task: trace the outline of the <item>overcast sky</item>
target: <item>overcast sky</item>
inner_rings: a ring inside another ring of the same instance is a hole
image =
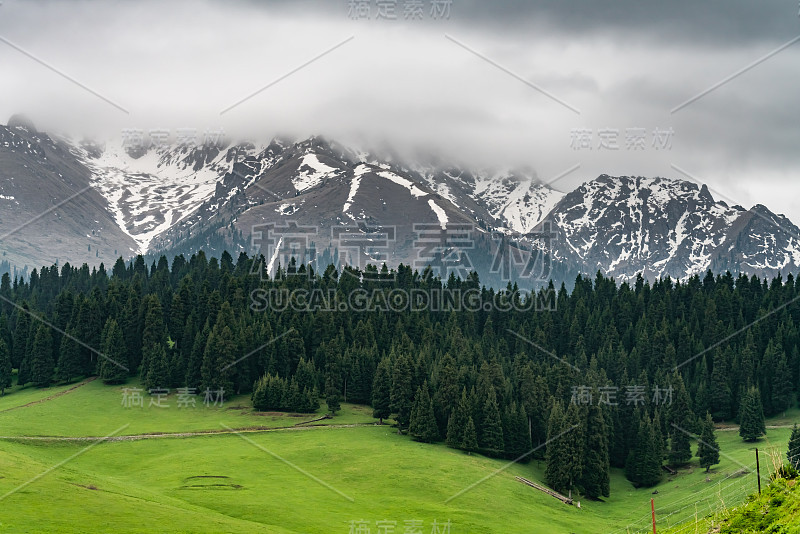
[[[73,1],[3,0],[0,12],[0,121],[19,111],[29,116],[40,128],[77,135],[118,136],[123,128],[223,130],[234,137],[322,134],[342,140],[363,139],[403,148],[418,146],[449,159],[500,167],[531,166],[544,182],[581,165],[553,185],[565,191],[600,174],[682,177],[676,167],[709,184],[715,197],[749,207],[760,202],[800,223],[800,41],[734,77],[741,70],[800,36],[798,0],[552,1],[442,0],[433,14],[435,0],[396,0],[393,13],[379,13],[381,2],[319,1]],[[600,148],[600,130],[617,130],[618,151]],[[644,149],[627,149],[626,137],[645,129]],[[669,133],[653,146],[654,129]],[[355,12],[353,4],[367,4],[370,12]],[[575,149],[576,138],[592,147]]]

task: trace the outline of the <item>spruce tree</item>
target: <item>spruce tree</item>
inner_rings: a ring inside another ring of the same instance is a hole
[[[552,406],[548,423],[546,452],[545,456],[546,466],[544,475],[546,483],[552,488],[557,491],[563,491],[569,488],[569,468],[565,454],[565,438],[563,434],[565,430],[565,415],[560,401],[555,401]]]
[[[414,405],[412,409],[412,414],[409,426],[409,433],[415,440],[430,443],[438,441],[439,437],[432,401],[428,392],[428,386],[426,381],[417,391]]]
[[[585,459],[580,484],[585,495],[590,498],[596,499],[602,496],[608,497],[610,493],[610,480],[609,443],[607,432],[607,427],[601,407],[593,404],[588,409],[586,428]]]
[[[449,447],[456,448],[461,448],[464,438],[464,433],[468,419],[470,418],[470,406],[465,387],[462,391],[461,397],[455,408],[451,412],[447,427],[446,443]]]
[[[670,424],[669,429],[669,450],[668,454],[669,464],[676,467],[684,465],[689,462],[692,456],[689,432],[694,418],[690,406],[691,402],[681,377],[676,373],[673,378],[675,400],[670,407],[668,420]]]
[[[697,456],[700,462],[700,466],[705,468],[707,473],[710,467],[719,463],[720,454],[714,431],[713,419],[708,412],[705,419],[702,424],[702,432],[698,443]]]
[[[390,393],[391,410],[395,414],[399,429],[404,429],[408,427],[413,400],[413,389],[411,367],[409,359],[405,354],[401,354],[397,359],[393,367],[391,392]]]
[[[81,354],[79,344],[75,341],[77,332],[71,326],[67,328],[67,335],[63,336],[60,344],[57,368],[57,378],[65,382],[69,382],[81,375]]]
[[[662,440],[660,432],[656,432],[653,422],[647,414],[643,414],[640,419],[639,426],[634,445],[629,454],[625,467],[626,477],[637,487],[649,487],[658,483],[661,479],[662,449]]]
[[[53,377],[54,367],[54,363],[52,357],[52,338],[49,327],[45,324],[41,324],[36,331],[30,358],[31,363],[30,367],[31,379],[35,386],[42,387],[49,385]]]
[[[790,372],[785,352],[781,351],[777,356],[777,363],[771,386],[772,402],[772,407],[773,413],[778,413],[783,412],[790,407],[792,396],[792,375]]]
[[[568,482],[567,489],[571,491],[580,480],[583,472],[583,467],[585,459],[585,433],[584,422],[585,418],[584,413],[586,407],[571,403],[566,411],[563,430],[564,434],[561,441],[565,458],[565,464]]]
[[[482,416],[483,422],[479,435],[479,444],[489,455],[496,456],[502,454],[504,447],[503,427],[499,409],[495,393],[493,388],[489,388],[486,399],[483,406]]]
[[[532,448],[528,426],[528,418],[523,406],[517,407],[516,403],[512,402],[506,413],[505,422],[503,432],[505,439],[505,451],[508,458],[516,460],[525,463],[530,460]]]
[[[372,390],[372,397],[373,417],[379,419],[380,424],[383,424],[383,420],[391,415],[390,402],[391,383],[390,370],[390,362],[387,358],[383,358],[378,365],[374,378]]]
[[[331,355],[327,360],[325,368],[325,391],[326,403],[328,407],[328,411],[333,415],[341,409],[340,403],[342,394],[341,387],[342,378],[341,367],[341,362],[338,355]]]
[[[477,452],[478,446],[476,429],[472,417],[470,416],[467,421],[466,425],[464,429],[462,441],[460,445],[460,448],[468,453]]]
[[[156,345],[149,350],[147,356],[149,363],[147,375],[143,383],[146,389],[162,389],[166,387],[169,379],[169,371],[165,347],[161,345]]]
[[[26,355],[26,348],[31,327],[31,320],[28,314],[28,305],[24,300],[17,311],[16,327],[13,334],[12,353],[12,366],[20,369],[23,361]],[[20,386],[24,383],[18,381]]]
[[[800,469],[800,429],[795,422],[792,430],[789,442],[787,454],[787,459],[790,465],[791,465],[796,469]]]
[[[120,327],[115,319],[109,317],[104,328],[102,344],[102,356],[100,360],[100,377],[105,383],[112,384],[118,384],[123,382],[127,379],[128,372],[123,366],[123,362],[127,362],[127,352],[124,343],[124,338]]]
[[[765,422],[761,399],[759,390],[752,386],[746,393],[741,403],[740,416],[739,415],[740,423],[739,435],[746,441],[750,442],[755,441],[760,437],[766,433]]]
[[[0,396],[4,396],[5,389],[11,387],[12,383],[12,369],[10,352],[6,343],[1,337],[0,339]]]
[[[718,349],[714,352],[713,363],[713,370],[711,376],[710,394],[711,400],[712,414],[715,420],[726,420],[730,418],[731,414],[731,393],[728,381],[729,377],[729,362],[727,357],[728,353],[727,350]]]

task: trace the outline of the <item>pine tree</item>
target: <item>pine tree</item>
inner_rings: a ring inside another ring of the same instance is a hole
[[[610,493],[610,469],[607,428],[601,407],[593,404],[589,406],[586,427],[585,459],[580,484],[585,495],[590,498],[596,499],[602,496],[608,497]]]
[[[49,327],[45,324],[41,324],[36,331],[31,353],[31,381],[38,387],[44,387],[50,384],[53,377],[54,367],[54,363],[52,357],[52,338]]]
[[[234,375],[235,371],[234,367],[237,355],[237,343],[233,332],[236,327],[232,310],[228,302],[223,302],[217,314],[215,324],[208,338],[203,354],[201,369],[201,382],[200,386],[203,391],[211,391],[223,396],[235,393]]]
[[[341,409],[340,401],[342,394],[341,387],[342,377],[340,356],[334,354],[327,358],[325,370],[325,389],[326,403],[328,407],[328,411],[333,415]]]
[[[479,445],[490,455],[496,456],[502,454],[504,447],[503,427],[499,409],[494,389],[489,387],[486,399],[483,406],[482,416],[483,422],[479,436],[480,436]]]
[[[142,355],[141,370],[141,376],[146,382],[149,372],[149,368],[151,361],[150,357],[157,352],[156,346],[166,347],[167,336],[163,318],[163,310],[159,299],[154,295],[150,295],[143,300],[144,316],[141,351]],[[166,381],[151,387],[166,387]]]
[[[396,414],[396,419],[399,429],[404,429],[408,427],[413,400],[412,379],[411,366],[408,358],[405,354],[401,354],[397,359],[393,367],[391,392],[390,397],[392,412]]]
[[[75,341],[77,332],[71,326],[67,328],[67,335],[62,336],[59,352],[57,367],[57,378],[65,382],[69,382],[81,375],[81,357],[80,348],[77,342]]]
[[[687,433],[691,427],[691,424],[694,418],[690,408],[690,400],[685,388],[682,378],[676,373],[673,378],[675,393],[675,399],[670,408],[668,420],[670,424],[668,428],[670,441],[668,457],[670,466],[680,466],[684,465],[690,461],[692,455],[690,441],[690,437]]]
[[[415,440],[430,443],[438,441],[439,437],[432,401],[428,392],[428,386],[426,381],[418,388],[409,426],[409,433]]]
[[[30,318],[28,314],[28,305],[24,300],[17,312],[16,328],[14,329],[12,348],[12,366],[20,369],[23,361],[26,355],[26,348],[31,327],[30,324]],[[24,382],[18,381],[21,386]]]
[[[4,396],[5,389],[11,387],[12,383],[12,369],[10,352],[6,343],[1,337],[0,339],[0,396]]]
[[[788,462],[795,468],[800,470],[800,429],[795,422],[793,427],[788,446],[787,457]]]
[[[568,482],[567,489],[571,491],[580,480],[583,472],[583,467],[585,459],[585,452],[584,413],[585,407],[580,405],[571,403],[567,409],[564,420],[564,425],[563,434],[561,441],[565,458],[565,464]]]
[[[653,422],[645,413],[641,417],[635,443],[629,454],[625,467],[626,476],[636,487],[650,487],[661,481],[662,449],[662,439],[659,432],[655,430]]]
[[[569,467],[566,462],[565,451],[564,446],[565,438],[563,434],[565,430],[565,415],[562,407],[560,401],[555,401],[551,409],[550,417],[548,423],[546,452],[545,459],[546,463],[545,474],[545,479],[548,485],[557,491],[563,491],[569,488]]]
[[[746,393],[741,402],[740,417],[740,426],[739,435],[746,441],[750,442],[755,441],[760,437],[766,433],[765,422],[761,399],[759,390],[752,386]]]
[[[697,456],[700,461],[700,466],[706,468],[707,473],[710,467],[719,463],[720,454],[714,431],[713,419],[708,412],[702,426],[702,432],[698,443]]]
[[[155,345],[149,352],[147,356],[149,363],[147,375],[143,383],[146,389],[162,389],[166,387],[169,379],[169,371],[165,347],[161,345]]]
[[[378,418],[380,423],[383,424],[383,419],[387,418],[391,415],[390,402],[391,383],[390,372],[390,361],[384,357],[378,365],[374,378],[372,390],[372,397],[373,417]]]
[[[792,396],[792,376],[790,372],[785,352],[781,351],[777,356],[777,363],[771,385],[772,403],[773,414],[783,412],[790,407]]]
[[[505,451],[507,457],[518,461],[524,463],[530,460],[532,448],[530,438],[527,415],[523,406],[518,406],[512,402],[511,406],[507,409],[503,432],[505,439]]]
[[[478,448],[476,428],[472,417],[469,417],[464,429],[462,441],[460,445],[461,449],[469,453],[475,452]]]
[[[461,448],[464,438],[464,433],[467,422],[470,417],[470,408],[467,396],[466,389],[463,389],[460,399],[456,406],[451,412],[447,427],[446,443],[449,447],[456,448]]]
[[[100,362],[100,377],[105,383],[112,384],[118,384],[123,382],[127,379],[128,372],[123,366],[123,362],[127,362],[127,352],[124,343],[124,338],[121,330],[116,320],[109,317],[104,328],[102,342],[102,354]]]
[[[730,418],[731,414],[730,406],[731,398],[731,393],[728,381],[729,376],[729,362],[727,356],[728,352],[721,349],[717,349],[714,354],[713,363],[713,370],[711,376],[711,395],[712,415],[717,420],[725,420]]]

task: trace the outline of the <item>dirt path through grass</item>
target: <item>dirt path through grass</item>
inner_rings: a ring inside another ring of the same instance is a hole
[[[82,381],[67,389],[44,398],[21,405],[0,410],[0,413],[4,413],[10,411],[35,405],[49,401],[70,393],[83,386],[99,378],[95,376],[85,379]]]
[[[101,436],[0,436],[0,440],[39,441],[72,441],[77,442],[100,441],[130,441],[146,439],[177,438],[185,438],[226,434],[251,433],[259,433],[284,431],[299,431],[331,428],[336,429],[362,427],[387,427],[376,423],[354,423],[350,424],[330,425],[321,425],[303,424],[285,427],[248,427],[230,430],[226,429],[170,433],[151,433],[105,437]]]

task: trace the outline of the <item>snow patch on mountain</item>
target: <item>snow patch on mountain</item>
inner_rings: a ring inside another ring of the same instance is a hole
[[[323,180],[331,175],[336,173],[336,169],[320,162],[317,155],[313,153],[309,153],[304,156],[298,169],[300,172],[292,179],[295,189],[299,192],[303,192],[320,184]]]
[[[415,197],[423,197],[429,194],[422,190],[413,182],[391,171],[381,171],[376,174],[381,177],[386,179],[409,190],[410,194]]]
[[[428,204],[433,212],[435,213],[442,229],[446,231],[447,224],[449,220],[445,210],[435,203],[434,199],[429,199]]]
[[[363,175],[370,171],[369,166],[362,164],[357,167],[354,172],[354,176],[352,177],[348,196],[342,210],[343,214],[348,212],[354,200],[360,186],[361,180]]]
[[[226,160],[226,153],[222,151],[197,169],[195,164],[197,147],[167,147],[149,150],[138,158],[130,155],[121,142],[110,142],[99,157],[93,157],[83,148],[75,147],[76,154],[92,172],[92,185],[109,201],[109,208],[120,228],[138,243],[140,253],[146,252],[153,238],[170,228],[213,196],[218,182],[231,166]]]

